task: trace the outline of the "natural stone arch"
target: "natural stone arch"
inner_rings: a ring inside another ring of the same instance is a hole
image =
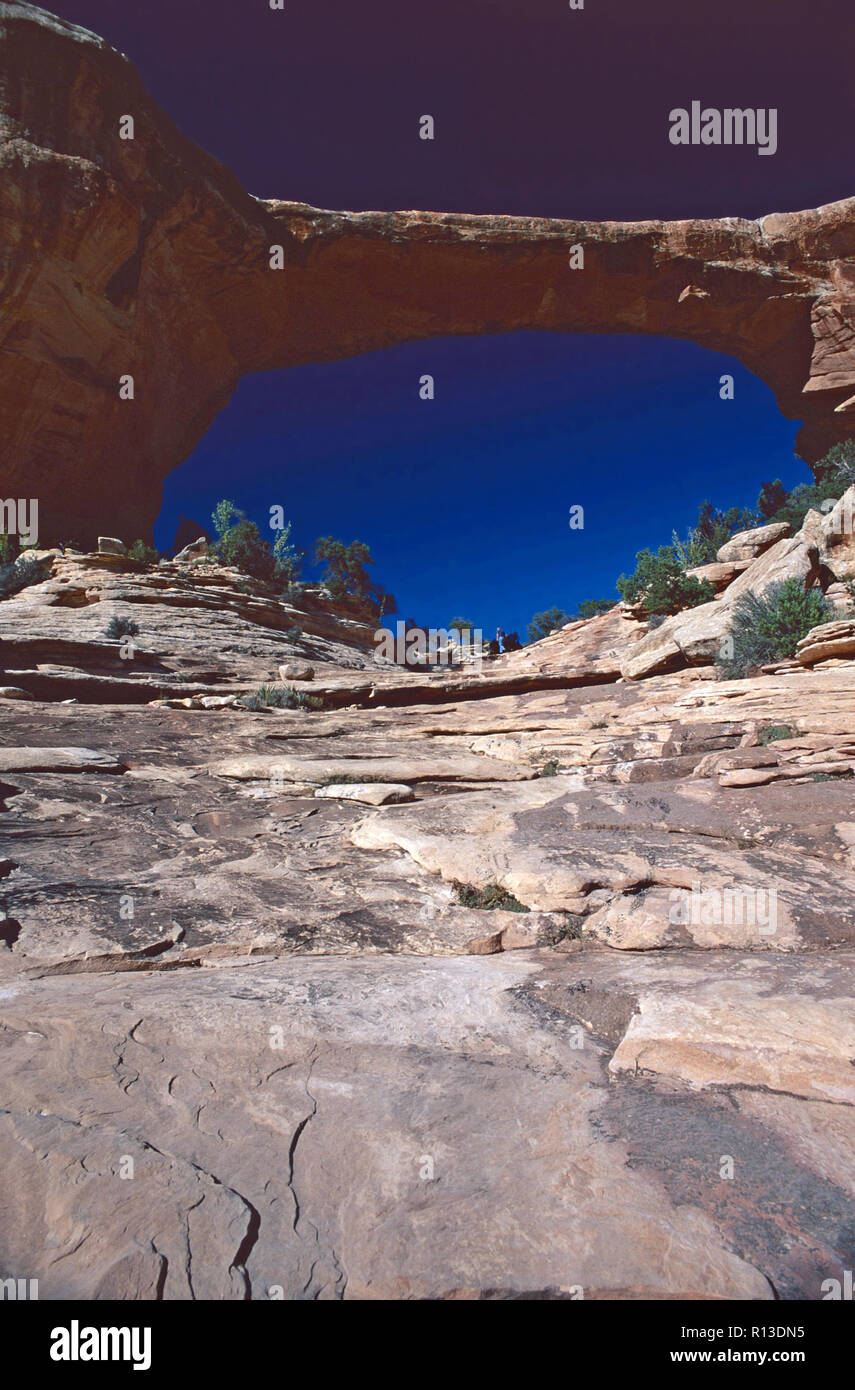
[[[4,493],[39,497],[42,539],[90,538],[101,528],[129,537],[150,535],[165,477],[187,457],[244,373],[334,359],[431,336],[534,330],[660,334],[686,338],[739,359],[770,386],[785,417],[803,420],[799,451],[811,463],[848,432],[855,394],[855,198],[804,213],[745,219],[623,223],[408,212],[341,213],[249,196],[232,175],[183,136],[149,97],[130,63],[98,38],[24,4],[0,4],[0,73],[3,79],[0,204],[0,436],[4,441]],[[120,120],[134,115],[134,140],[120,139]],[[119,381],[132,376],[134,399],[120,400]],[[571,269],[571,248],[583,247],[584,269]],[[282,269],[270,269],[272,246],[280,246]]]

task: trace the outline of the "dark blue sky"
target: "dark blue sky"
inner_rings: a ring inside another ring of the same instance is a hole
[[[233,169],[251,192],[339,208],[407,208],[626,219],[763,213],[812,206],[850,195],[855,5],[846,0],[586,0],[584,11],[571,11],[565,0],[432,0],[426,7],[396,0],[289,0],[279,13],[261,0],[55,0],[55,11],[101,34],[132,58],[152,93],[187,134]],[[684,530],[705,496],[720,505],[754,503],[762,478],[780,475],[790,484],[809,476],[791,453],[796,424],[781,420],[769,391],[738,365],[686,343],[665,340],[518,335],[408,345],[364,358],[247,379],[189,460],[168,480],[157,540],[168,543],[180,511],[205,524],[215,500],[228,493],[261,522],[273,502],[285,504],[299,542],[308,547],[321,532],[368,541],[378,561],[377,577],[395,592],[405,615],[440,624],[459,612],[485,627],[523,628],[533,610],[608,594],[640,546],[668,541],[672,525]],[[696,99],[713,106],[777,107],[779,153],[763,158],[750,148],[674,148],[668,141],[668,111]],[[425,371],[437,377],[437,401],[419,402],[418,377]],[[720,402],[717,378],[728,369],[736,376],[736,401]],[[418,117],[428,111],[438,122],[433,144],[417,140]],[[569,531],[568,508],[579,502],[587,509],[584,532]]]
[[[436,626],[462,615],[492,634],[497,625],[523,633],[533,612],[556,604],[570,612],[582,598],[615,596],[614,581],[641,545],[668,542],[672,525],[684,530],[707,495],[718,505],[754,505],[761,478],[783,475],[789,485],[809,475],[793,455],[794,426],[780,417],[768,388],[737,363],[689,343],[653,338],[526,334],[415,343],[339,363],[267,373],[246,379],[192,456],[168,481],[156,540],[168,546],[179,512],[205,522],[219,496],[230,495],[263,525],[277,502],[294,521],[295,538],[307,549],[319,533],[367,540],[378,562],[378,576],[396,595],[402,614]],[[417,382],[425,371],[436,376],[436,400],[421,402]],[[735,376],[736,399],[722,402],[718,382],[723,371]],[[579,503],[585,508],[585,530],[570,530],[568,509]]]

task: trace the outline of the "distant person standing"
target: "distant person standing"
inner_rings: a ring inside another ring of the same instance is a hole
[[[499,627],[497,627],[496,634],[496,642],[497,652],[501,653],[504,649],[503,645],[505,637],[505,632]]]

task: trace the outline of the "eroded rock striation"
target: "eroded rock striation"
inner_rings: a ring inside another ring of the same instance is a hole
[[[148,565],[125,556],[52,553],[48,577],[0,604],[2,678],[15,694],[0,701],[0,1272],[27,1270],[45,1299],[466,1299],[501,1298],[816,1299],[852,1265],[855,1125],[855,660],[837,656],[840,623],[805,644],[812,666],[724,683],[703,665],[625,683],[619,661],[643,642],[646,625],[617,608],[474,671],[409,672],[374,663],[364,628],[304,593],[302,610],[246,589],[237,573],[198,558]],[[241,709],[241,695],[310,657],[321,708]],[[132,654],[103,634],[115,614],[137,623]]]
[[[97,37],[25,3],[0,3],[0,429],[5,494],[40,498],[41,539],[91,542],[100,530],[147,537],[158,511],[162,480],[189,454],[245,373],[343,357],[433,335],[538,330],[668,334],[734,355],[770,385],[785,416],[803,420],[800,452],[811,463],[850,431],[855,405],[855,198],[814,210],[762,218],[613,223],[411,212],[330,212],[289,201],[252,198],[229,172],[187,139],[149,97],[130,62]],[[570,270],[569,251],[584,246],[584,270]],[[120,378],[134,378],[134,400],[120,399]],[[133,115],[134,139],[120,139],[119,121]],[[272,246],[281,247],[282,269],[271,269]]]

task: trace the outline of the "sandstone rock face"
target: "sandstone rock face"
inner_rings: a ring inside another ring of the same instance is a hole
[[[771,523],[768,525],[738,533],[723,545],[717,553],[717,560],[722,563],[753,560],[791,532],[790,523]]]
[[[834,620],[812,629],[798,644],[797,659],[803,666],[814,666],[817,662],[832,658],[848,658],[855,659],[855,617],[846,619]]]
[[[319,787],[315,790],[315,796],[321,798],[333,798],[341,800],[351,800],[375,806],[412,801],[415,794],[408,785],[401,783],[356,783],[350,784],[342,783],[330,785]]]
[[[721,684],[699,667],[619,684],[613,651],[634,649],[644,625],[613,611],[486,666],[482,677],[375,670],[363,631],[304,595],[301,609],[238,588],[238,576],[212,563],[141,564],[124,557],[53,554],[49,579],[0,604],[0,661],[32,698],[0,706],[0,1272],[27,1270],[45,1299],[267,1299],[280,1288],[288,1299],[664,1298],[819,1299],[823,1282],[851,1268],[855,1023],[855,664]],[[236,695],[273,679],[287,631],[301,627],[294,658],[310,654],[323,710],[244,711]],[[114,611],[138,622],[137,653],[124,663],[102,632]],[[738,1155],[738,1203],[719,1177],[720,1154]],[[134,1181],[118,1178],[130,1156]]]
[[[751,558],[728,562],[714,562],[686,570],[687,575],[694,577],[701,581],[706,580],[713,584],[717,594],[726,589],[752,562]]]
[[[851,430],[855,385],[855,312],[849,262],[855,252],[855,200],[754,221],[732,218],[623,224],[409,212],[341,213],[248,196],[233,176],[184,137],[148,96],[130,62],[94,36],[27,4],[5,3],[0,10],[0,236],[5,250],[0,272],[0,427],[8,492],[39,497],[43,541],[69,538],[91,545],[100,526],[149,540],[164,477],[188,455],[244,373],[347,356],[429,336],[529,329],[658,334],[685,338],[738,357],[771,387],[785,416],[804,420],[799,449],[812,462]],[[581,242],[587,251],[585,272],[570,272],[567,252]],[[118,139],[118,115],[135,112],[135,140]],[[120,378],[134,377],[134,399],[120,398]],[[270,269],[272,245],[281,247],[282,269]]]
[[[819,538],[821,559],[840,581],[850,582],[855,581],[855,486],[854,484],[822,519]]]
[[[540,641],[516,652],[504,654],[488,664],[489,673],[536,672],[542,674],[560,674],[575,669],[606,680],[616,678],[621,672],[621,657],[647,633],[647,624],[643,619],[630,617],[617,603],[614,608],[591,619],[572,621]]]

